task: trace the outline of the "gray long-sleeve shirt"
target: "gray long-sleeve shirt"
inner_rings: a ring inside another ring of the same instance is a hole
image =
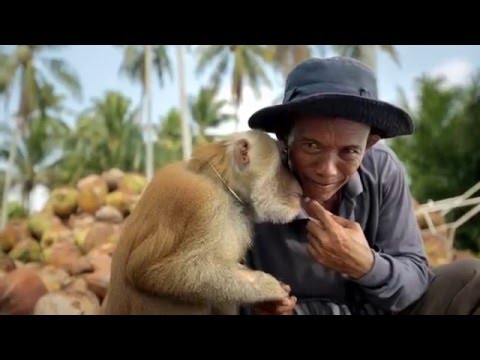
[[[360,224],[367,240],[374,251],[374,265],[370,272],[359,280],[350,280],[340,274],[317,263],[307,254],[306,225],[308,220],[300,218],[286,225],[265,223],[257,225],[254,245],[247,259],[249,266],[272,274],[292,288],[292,294],[298,298],[297,313],[308,314],[333,313],[374,314],[394,313],[406,308],[422,295],[433,278],[424,251],[423,243],[414,212],[411,196],[402,165],[391,149],[381,141],[367,151],[359,169],[343,189],[338,215]]]

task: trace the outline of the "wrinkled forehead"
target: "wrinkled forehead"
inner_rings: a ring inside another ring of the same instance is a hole
[[[317,117],[301,117],[295,120],[292,127],[292,134],[296,135],[305,136],[315,139],[334,138],[338,140],[351,141],[364,141],[370,132],[370,126],[357,121],[344,118],[338,118],[315,116]]]

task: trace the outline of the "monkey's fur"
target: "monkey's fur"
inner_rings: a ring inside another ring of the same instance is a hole
[[[102,305],[102,314],[235,314],[239,305],[286,298],[288,294],[277,279],[268,274],[247,269],[241,263],[251,242],[253,221],[288,222],[300,212],[301,189],[294,177],[282,166],[279,150],[275,141],[266,134],[258,131],[249,131],[235,134],[223,141],[208,144],[196,149],[190,161],[171,164],[158,171],[146,188],[135,208],[126,221],[112,260],[111,280],[107,296]],[[240,202],[229,190],[220,178],[240,197]]]

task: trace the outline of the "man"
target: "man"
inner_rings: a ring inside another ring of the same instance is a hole
[[[303,215],[290,224],[282,225],[266,223],[257,225],[253,248],[249,254],[248,266],[271,273],[291,289],[291,298],[282,302],[266,303],[244,308],[244,313],[267,314],[480,314],[480,267],[477,261],[462,261],[434,269],[429,268],[413,208],[411,196],[402,165],[393,152],[380,140],[413,133],[413,123],[408,114],[401,109],[378,99],[376,80],[371,70],[357,60],[335,57],[324,59],[310,59],[298,65],[287,77],[283,103],[257,111],[249,120],[250,127],[275,133],[284,146],[285,162],[297,177],[303,188],[306,198]]]

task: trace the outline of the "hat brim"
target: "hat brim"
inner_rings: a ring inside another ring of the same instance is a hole
[[[375,129],[375,133],[379,135],[383,138],[390,138],[403,135],[408,135],[414,133],[414,124],[412,119],[408,113],[400,108],[386,102],[354,95],[331,93],[333,94],[323,94],[313,95],[294,100],[287,103],[266,107],[255,112],[250,118],[248,122],[251,129],[261,129],[265,131],[283,135],[290,129],[293,119],[299,116],[306,115],[319,115],[331,117],[339,117],[361,122],[369,125]]]

